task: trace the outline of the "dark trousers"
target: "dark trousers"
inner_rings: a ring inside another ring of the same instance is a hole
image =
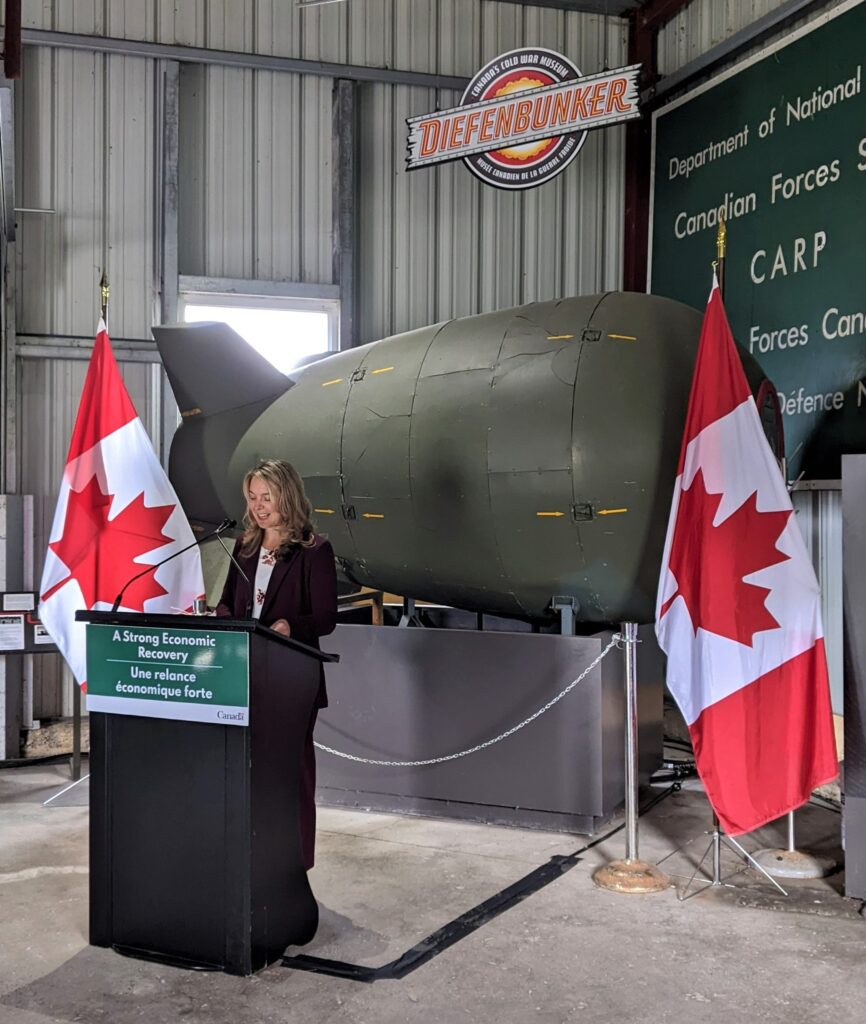
[[[314,866],[316,823],[316,810],[315,799],[316,777],[315,749],[313,743],[313,735],[319,708],[313,707],[305,739],[299,790],[299,827],[304,867],[308,871]]]

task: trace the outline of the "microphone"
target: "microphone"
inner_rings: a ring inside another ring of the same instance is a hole
[[[225,552],[240,574],[246,582],[249,596],[245,609],[245,618],[252,618],[252,612],[253,589],[249,578],[232,553],[224,544],[221,537],[217,536],[218,541]]]
[[[173,559],[194,547],[215,536],[219,538],[222,533],[236,525],[236,520],[227,517],[216,529],[189,544],[161,561],[147,567],[129,579],[124,585],[115,599],[111,609],[112,614],[117,611],[124,593],[131,584],[148,573],[155,570]]]

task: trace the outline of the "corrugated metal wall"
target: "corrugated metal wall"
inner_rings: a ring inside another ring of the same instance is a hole
[[[404,170],[406,117],[456,103],[457,93],[403,85],[359,84],[358,309],[361,341],[445,319],[561,295],[593,293],[621,283],[624,135],[621,128],[591,135],[578,158],[552,183],[522,195],[484,187],[460,164],[408,173]],[[146,341],[158,310],[161,156],[161,66],[158,60],[27,44],[22,79],[16,90],[17,206],[57,211],[19,216],[16,287],[17,333],[22,344],[67,345],[94,334],[100,274],[106,266],[111,282],[109,326],[113,340]],[[180,81],[178,272],[198,276],[332,283],[332,79],[313,75],[182,63]],[[302,11],[284,0],[76,0],[24,0],[24,27],[469,77],[492,56],[520,45],[541,45],[568,54],[585,74],[626,62],[625,23],[615,19],[481,0],[357,0]],[[37,495],[35,551],[43,552],[85,370],[84,360],[29,357],[19,359],[20,491]],[[122,346],[116,350],[136,408],[153,436],[159,430],[160,378],[152,365],[125,362]],[[61,697],[51,659],[36,659],[36,717],[61,713]]]
[[[481,63],[515,44],[553,45],[566,28],[576,32],[585,40],[595,40],[604,21],[597,16],[488,0],[353,0],[302,9],[292,0],[128,0],[23,0],[22,19],[23,27],[152,42],[434,73],[471,76]],[[575,50],[561,49],[577,60]],[[620,26],[619,19],[612,19],[610,26]]]
[[[73,339],[92,339],[96,328],[99,277],[106,266],[111,280],[110,329],[115,339],[148,339],[155,306],[156,182],[155,72],[152,60],[57,49],[25,47],[22,78],[16,91],[16,204],[26,209],[45,209],[55,213],[19,214],[16,249],[16,330],[24,351],[32,344],[69,345]],[[47,545],[54,505],[87,365],[85,359],[23,358],[18,361],[19,490],[36,496],[34,533],[35,581],[41,576],[41,559]],[[120,362],[134,404],[149,431],[159,425],[159,376],[154,365]],[[64,708],[64,696],[59,685],[61,662],[57,656],[34,657],[33,676],[35,717],[59,715]]]
[[[659,72],[663,75],[671,74],[770,12],[784,5],[788,0],[694,0],[663,27],[658,36],[658,48],[657,55]]]
[[[619,286],[621,282],[624,130],[592,134],[578,159],[560,178],[536,192],[508,194],[483,186],[459,164],[405,173],[406,117],[457,103],[456,92],[366,82],[360,85],[359,304],[360,341],[368,341],[436,321],[562,295],[589,293]],[[267,277],[332,284],[330,237],[331,80],[308,76],[187,66],[181,76],[180,272],[221,277]],[[283,52],[447,74],[471,74],[485,59],[528,42],[567,52],[586,73],[625,61],[625,25],[593,17],[507,4],[435,3],[410,1],[394,7],[395,23],[375,32],[352,13],[321,10],[317,33],[309,25],[300,54],[284,47]],[[392,11],[392,4],[377,3],[370,10]],[[351,42],[333,48],[343,32]],[[364,28],[359,40],[351,32]]]
[[[215,277],[332,283],[331,206],[332,78],[266,71],[187,65],[181,67],[179,129],[179,273]]]
[[[25,47],[21,82],[16,90],[17,206],[56,210],[54,214],[20,214],[16,247],[17,269],[17,332],[27,335],[92,337],[95,325],[96,281],[107,264],[112,285],[111,326],[113,335],[133,339],[148,339],[155,301],[154,254],[157,224],[155,210],[155,74],[152,60],[59,49]]]
[[[798,491],[793,493],[793,502],[799,525],[822,587],[822,614],[834,713],[843,714],[843,574],[842,547],[842,509],[841,490],[823,490],[819,491]]]
[[[405,149],[405,118],[410,114],[455,104],[457,97],[448,93],[380,85],[364,85],[361,89],[360,301],[359,306],[361,340],[368,341],[428,323],[560,296],[586,294],[621,287],[624,135],[622,128],[590,135],[579,156],[564,174],[540,189],[518,194],[490,188],[479,182],[459,163],[406,174],[401,166]],[[372,131],[372,125],[386,125],[386,131]]]
[[[456,102],[456,93],[382,84],[360,85],[361,148],[359,213],[361,338],[365,341],[438,320],[551,297],[616,288],[621,279],[624,131],[618,128],[590,136],[580,156],[559,179],[534,193],[501,193],[479,184],[461,164],[405,173],[405,117]],[[20,245],[19,330],[37,335],[85,334],[91,331],[94,270],[108,261],[113,287],[111,331],[121,337],[146,339],[154,306],[156,149],[154,60],[29,47],[18,108],[23,165],[36,171],[23,182],[22,205],[57,207],[56,217],[26,217]],[[179,269],[182,274],[331,283],[331,79],[306,75],[186,65],[181,76]],[[566,12],[468,0],[364,0],[305,11],[281,3],[205,3],[181,5],[158,3],[25,4],[26,23],[34,27],[212,46],[466,75],[498,52],[531,43],[563,51],[587,73],[625,61],[625,23]]]
[[[622,128],[591,134],[579,157],[562,176],[538,190],[514,194],[482,185],[460,164],[443,165],[431,170],[403,173],[407,116],[453,105],[460,99],[457,93],[381,85],[362,86],[361,90],[360,303],[360,337],[364,342],[440,320],[565,295],[585,294],[621,287],[624,136]],[[418,70],[470,75],[494,55],[532,43],[566,53],[586,73],[626,62],[626,34],[623,22],[511,4],[447,3],[403,5],[394,39],[383,39],[371,62],[385,62],[401,36],[409,38]],[[416,14],[426,6],[431,10],[426,20],[419,23]]]

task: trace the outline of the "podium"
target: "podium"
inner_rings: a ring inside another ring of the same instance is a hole
[[[288,945],[309,942],[318,926],[318,909],[303,866],[298,823],[298,795],[305,735],[318,690],[321,662],[339,660],[251,621],[206,617],[97,612],[78,612],[76,619],[87,623],[88,707],[90,714],[90,942],[119,952],[182,966],[247,976],[279,958]]]

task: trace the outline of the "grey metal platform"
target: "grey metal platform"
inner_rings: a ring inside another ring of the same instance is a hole
[[[331,706],[320,714],[315,740],[341,751],[376,760],[424,760],[473,747],[521,722],[563,689],[604,649],[611,633],[581,637],[493,631],[342,625],[321,646],[340,655],[341,663],[325,668]],[[348,761],[318,751],[318,801],[330,805],[426,814],[477,821],[592,833],[623,803],[624,666],[622,653],[615,648],[570,694],[529,726],[499,744],[457,760],[419,768],[382,767]],[[661,762],[663,662],[650,626],[640,630],[639,670],[640,774],[646,778]]]

